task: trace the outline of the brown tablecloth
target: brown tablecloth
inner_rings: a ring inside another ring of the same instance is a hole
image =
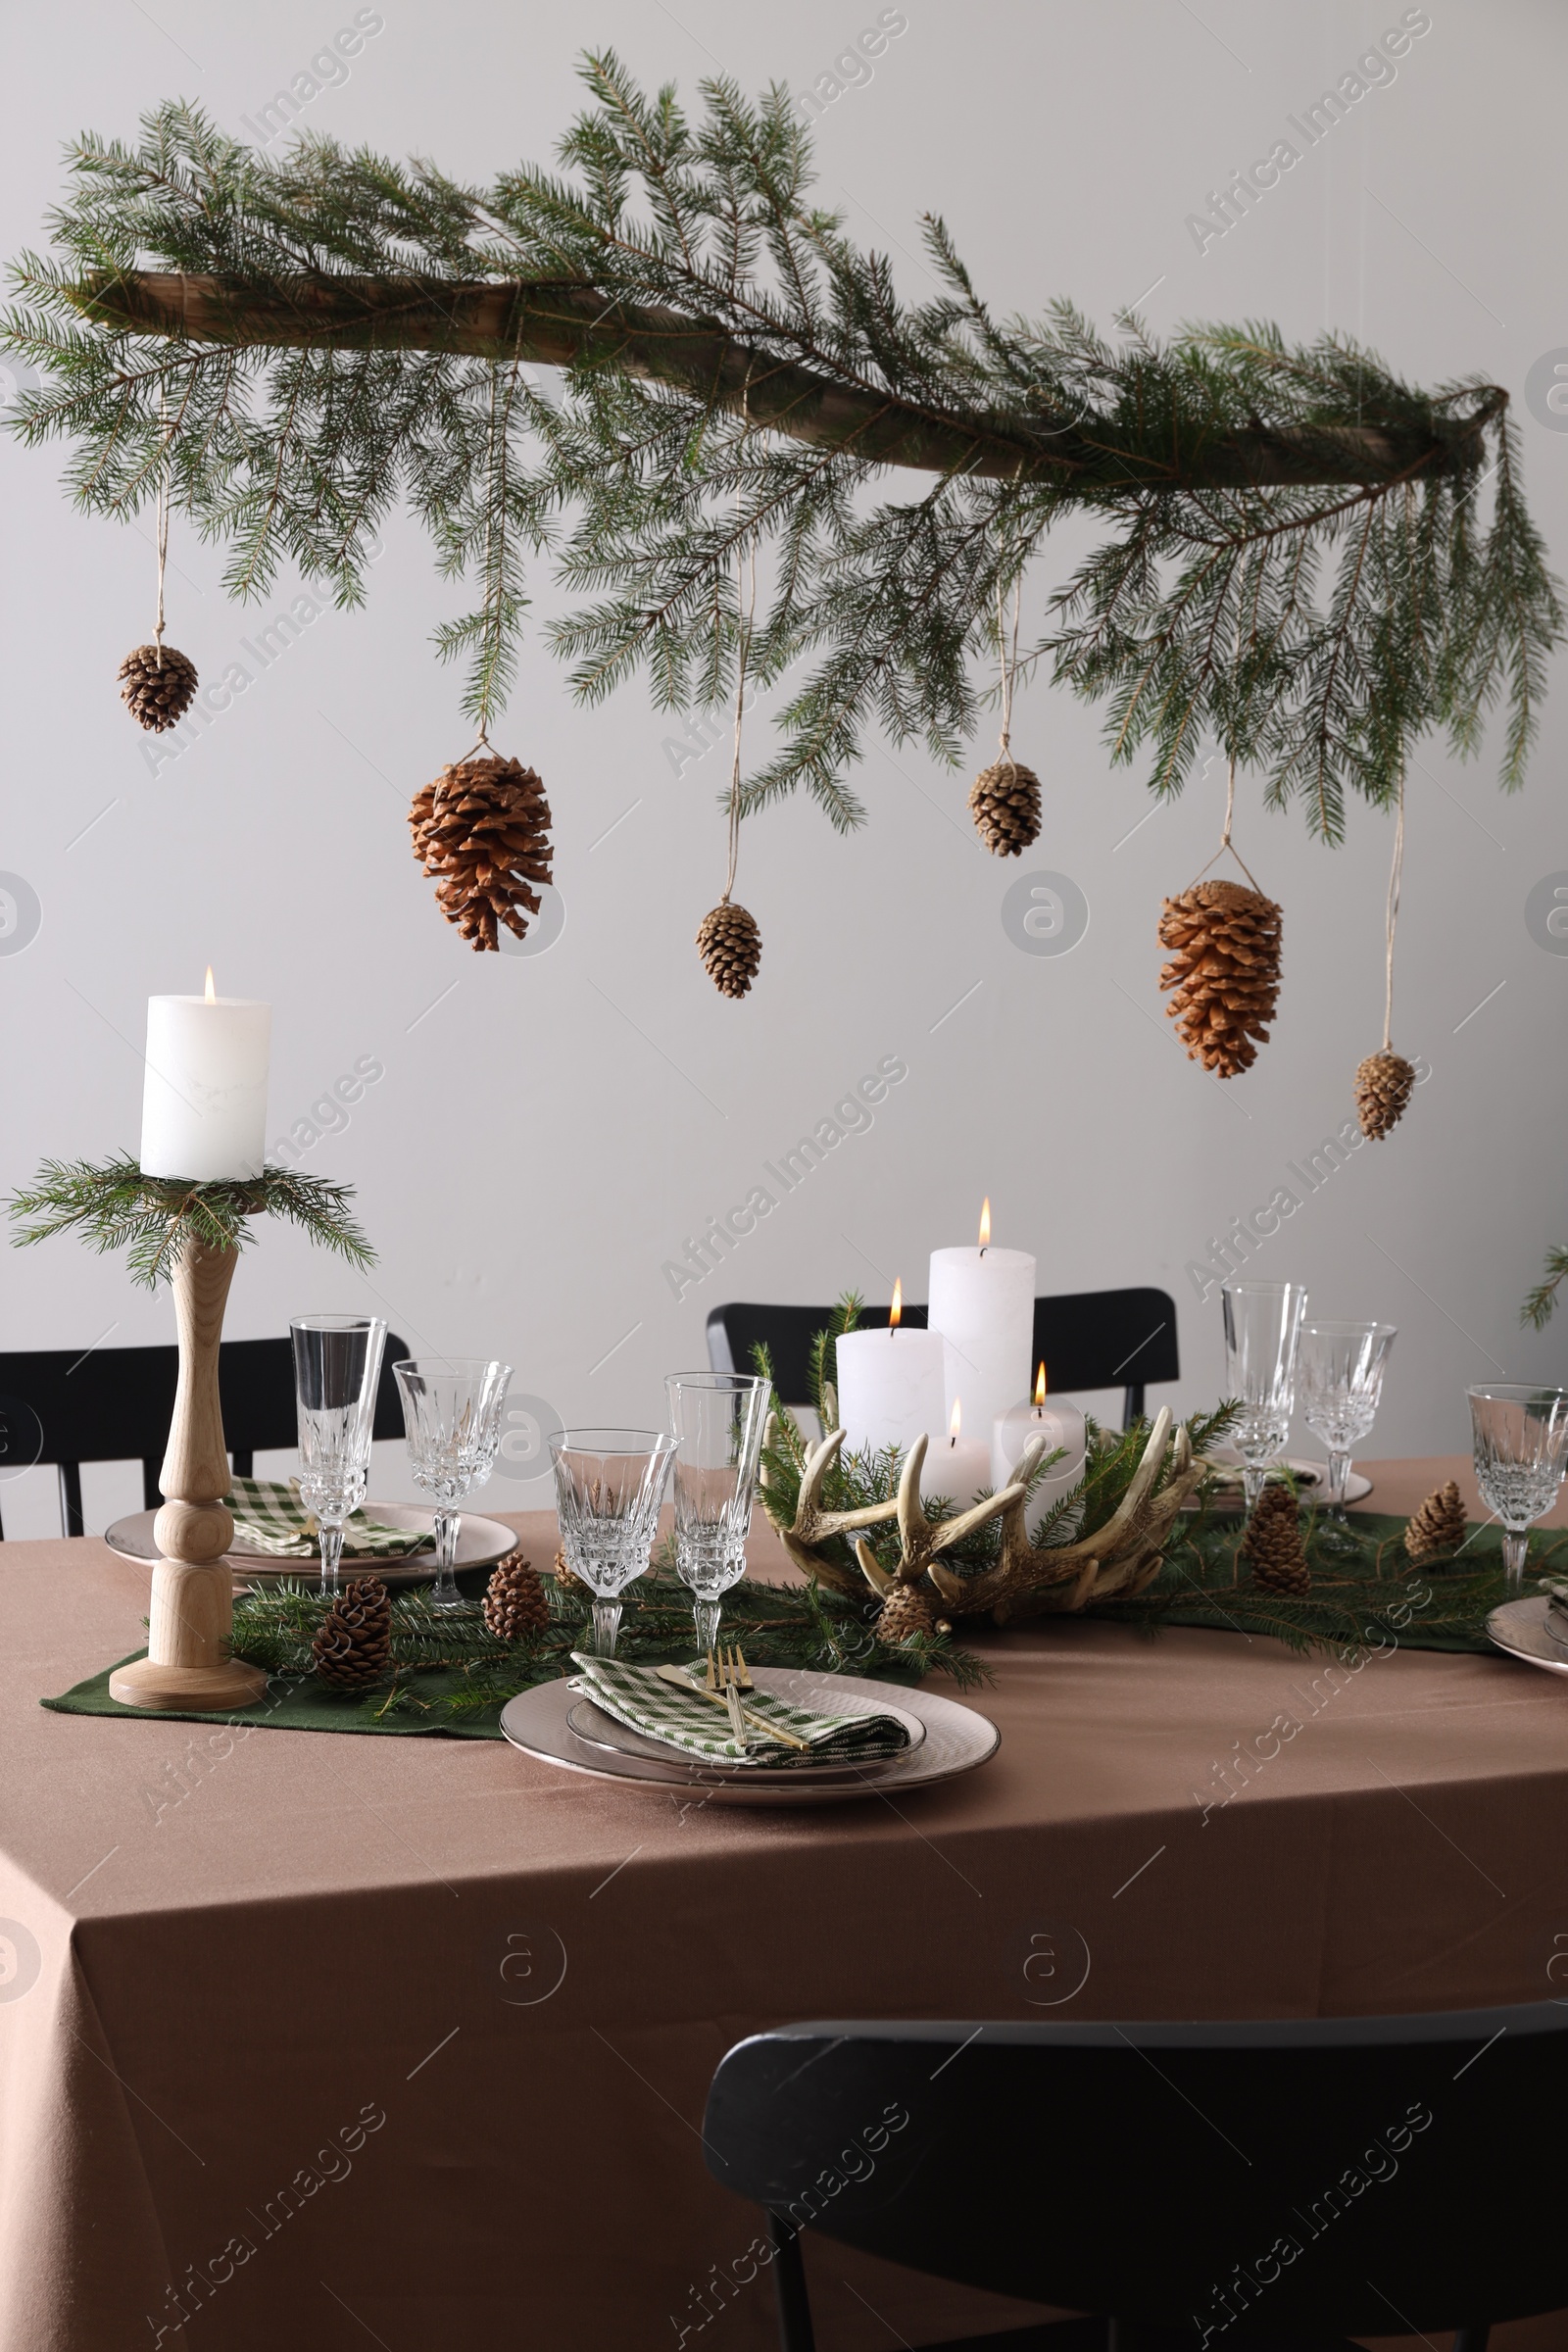
[[[1568,1935],[1568,1687],[1502,1658],[1399,1652],[1339,1679],[1266,1642],[1190,1631],[1150,1643],[1103,1622],[983,1639],[998,1680],[979,1700],[1004,1734],[996,1762],[945,1791],[803,1815],[708,1811],[554,1772],[498,1743],[349,1739],[54,1715],[35,1703],[138,1645],[147,1573],[81,1540],[0,1546],[0,2352],[97,2352],[165,2340],[229,2352],[326,2352],[374,2339],[395,2352],[466,2341],[601,2352],[687,2343],[757,2352],[772,2341],[767,2282],[735,2285],[759,2218],[708,2178],[697,2134],[710,2070],[732,2039],[766,2023],[820,2015],[1282,2017],[1539,1999]],[[815,2246],[823,2340],[844,2352],[1020,2322],[1026,2311]],[[1404,1509],[1456,1464],[1372,1465],[1379,1508]],[[1301,1728],[1260,1763],[1277,1717]],[[783,1557],[763,1533],[755,1559],[766,1573]],[[1562,2342],[1554,2322],[1506,2340]],[[544,1546],[550,1522],[518,1522]]]

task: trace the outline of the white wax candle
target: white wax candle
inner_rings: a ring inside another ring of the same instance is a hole
[[[1044,1456],[1062,1448],[1062,1457],[1036,1486],[1030,1506],[1030,1523],[1077,1486],[1085,1472],[1086,1417],[1075,1407],[1067,1403],[1015,1404],[994,1422],[991,1459],[994,1488],[1010,1482],[1014,1468],[1030,1440],[1037,1435],[1045,1437]]]
[[[928,1324],[949,1342],[947,1409],[961,1396],[966,1422],[976,1432],[989,1433],[995,1422],[1028,1387],[1032,1361],[1036,1261],[1028,1252],[988,1247],[940,1249],[930,1254]]]
[[[956,1399],[947,1435],[932,1435],[923,1469],[921,1484],[923,1494],[947,1496],[963,1510],[993,1487],[991,1446],[983,1436],[961,1434],[962,1398]]]
[[[155,996],[149,1000],[140,1164],[144,1174],[183,1178],[197,1182],[259,1177],[264,1167],[271,1006],[264,1003],[209,997]]]
[[[896,1446],[905,1453],[919,1435],[945,1429],[945,1349],[938,1332],[895,1327],[847,1335],[836,1341],[837,1382],[840,1420],[846,1432],[845,1450],[851,1452]]]

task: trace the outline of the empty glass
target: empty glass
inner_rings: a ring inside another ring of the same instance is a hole
[[[394,1365],[403,1407],[411,1469],[416,1485],[436,1498],[435,1522],[436,1581],[429,1599],[436,1608],[462,1604],[453,1570],[462,1514],[453,1506],[489,1478],[500,1441],[502,1409],[513,1369],[507,1364],[476,1359],[442,1362],[433,1360],[405,1360]]]
[[[1553,1505],[1568,1460],[1568,1395],[1561,1390],[1518,1384],[1494,1384],[1469,1387],[1475,1470],[1482,1496],[1501,1523],[1504,1568],[1508,1587],[1517,1592],[1525,1570],[1529,1526]]]
[[[1307,1424],[1330,1450],[1326,1510],[1335,1520],[1343,1521],[1351,1447],[1371,1431],[1380,1399],[1383,1378],[1396,1329],[1386,1324],[1316,1320],[1302,1325],[1298,1363],[1300,1406]]]
[[[668,1433],[635,1429],[582,1428],[557,1431],[549,1439],[556,1483],[560,1532],[568,1566],[593,1592],[593,1653],[605,1657],[614,1656],[624,1589],[647,1568],[675,1446]]]
[[[367,1488],[375,1402],[387,1325],[375,1317],[311,1316],[291,1320],[290,1329],[295,1372],[301,1498],[318,1522],[322,1593],[336,1592],[345,1519],[363,1503]]]
[[[755,1376],[705,1372],[667,1375],[665,1383],[675,1446],[673,1477],[677,1572],[691,1591],[699,1655],[715,1648],[723,1593],[746,1574],[745,1547],[757,1487],[760,1453],[772,1396],[771,1381]]]
[[[1262,1492],[1265,1470],[1285,1446],[1294,1407],[1297,1358],[1307,1295],[1305,1289],[1295,1284],[1241,1281],[1222,1286],[1226,1363],[1226,1394],[1242,1406],[1233,1439],[1242,1459],[1246,1507],[1250,1512]]]

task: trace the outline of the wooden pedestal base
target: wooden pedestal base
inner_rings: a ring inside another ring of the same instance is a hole
[[[148,1656],[120,1669],[110,1678],[110,1695],[120,1703],[151,1710],[229,1711],[254,1705],[266,1692],[267,1677],[263,1671],[234,1658],[210,1666],[180,1666],[159,1663]]]

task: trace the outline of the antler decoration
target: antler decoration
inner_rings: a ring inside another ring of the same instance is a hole
[[[935,1563],[941,1555],[978,1528],[1023,1502],[1026,1487],[1014,1483],[949,1519],[935,1524],[926,1516],[920,1496],[920,1479],[929,1441],[924,1433],[913,1442],[904,1464],[895,1507],[901,1536],[901,1557],[892,1577],[880,1568],[867,1544],[859,1540],[855,1546],[863,1576],[880,1597],[886,1595],[898,1584],[916,1584],[929,1570],[945,1599],[951,1586],[960,1592],[967,1590],[966,1582],[944,1570],[939,1582]]]
[[[821,1506],[822,1488],[829,1468],[836,1462],[846,1433],[840,1428],[830,1431],[820,1443],[807,1450],[794,1519],[788,1529],[773,1519],[786,1549],[797,1566],[845,1594],[856,1597],[862,1589],[855,1573],[824,1556],[819,1546],[829,1539],[892,1521],[901,1509],[900,1501],[895,1499],[847,1511],[824,1510]],[[765,1465],[761,1477],[764,1505],[773,1517]],[[772,1445],[777,1416],[770,1421],[766,1439]]]

